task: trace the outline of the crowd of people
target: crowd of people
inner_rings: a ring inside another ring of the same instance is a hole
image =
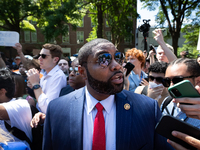
[[[150,150],[171,150],[169,149],[183,150],[187,148],[173,141],[162,136],[156,132],[155,128],[162,116],[167,114],[188,123],[197,128],[200,128],[200,98],[188,97],[174,98],[168,93],[168,88],[184,80],[189,80],[200,94],[200,66],[197,59],[182,58],[178,58],[174,55],[173,48],[163,40],[162,29],[156,29],[154,39],[158,42],[159,46],[156,50],[144,51],[134,48],[127,50],[125,55],[117,50],[117,48],[108,40],[98,38],[87,43],[79,50],[78,57],[71,62],[62,57],[62,51],[61,46],[47,43],[43,45],[40,53],[36,56],[30,56],[24,55],[21,43],[16,43],[14,47],[19,55],[15,59],[14,63],[10,64],[0,55],[0,147],[6,149],[58,150],[66,149],[101,150],[131,150],[135,149]],[[200,150],[200,140],[179,131],[172,131],[172,135],[186,142],[195,148]],[[123,66],[129,62],[135,66],[126,77],[127,69]],[[187,105],[188,102],[193,105]]]

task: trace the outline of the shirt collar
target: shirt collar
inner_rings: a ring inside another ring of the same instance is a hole
[[[52,76],[56,73],[54,72],[58,72],[56,71],[60,69],[57,64],[47,75],[46,71],[43,72],[43,75],[46,77]]]
[[[102,104],[106,112],[109,114],[114,103],[114,101],[115,95],[111,95],[107,98],[103,100],[99,101],[94,98],[89,92],[87,88],[87,85],[85,89],[86,97],[86,102],[87,114],[91,113],[96,104],[99,102]]]

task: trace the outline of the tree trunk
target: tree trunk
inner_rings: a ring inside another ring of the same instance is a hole
[[[174,53],[177,57],[177,53],[178,43],[179,37],[176,32],[172,38],[172,46],[174,49]]]
[[[98,10],[97,16],[98,20],[97,33],[97,38],[103,38],[103,15],[102,6],[103,5],[99,4],[97,6],[97,12]]]

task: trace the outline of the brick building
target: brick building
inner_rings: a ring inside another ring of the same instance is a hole
[[[52,43],[57,44],[61,46],[65,57],[67,56],[71,56],[74,54],[78,53],[79,49],[87,42],[86,40],[89,36],[89,35],[92,30],[93,25],[91,21],[91,19],[88,15],[84,15],[82,26],[78,27],[77,27],[76,31],[72,30],[72,29],[69,24],[69,31],[68,35],[64,36],[59,36],[57,40],[53,39],[48,43]],[[37,32],[23,31],[20,34],[20,42],[22,45],[24,54],[33,55],[35,55],[39,53],[41,49],[41,47],[45,42],[45,38],[40,29],[36,27]],[[135,39],[134,37],[132,38],[125,38],[124,42],[120,43],[118,47],[119,51],[124,52],[125,52],[126,49],[130,48],[135,47]],[[3,51],[6,55],[6,56],[10,58],[14,58],[17,54],[16,50],[10,47],[5,47],[5,50],[0,50]],[[104,33],[104,37],[111,41],[111,34],[110,29],[106,24],[105,18],[104,21],[104,25],[103,29]],[[133,29],[137,28],[136,27],[136,19],[134,24]],[[135,35],[135,30],[134,30],[133,31],[133,35]],[[34,24],[34,22],[31,23]]]

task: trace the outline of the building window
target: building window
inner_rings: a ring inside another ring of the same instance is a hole
[[[132,44],[132,36],[130,36],[132,35],[128,36],[124,38],[124,42],[127,44]]]
[[[69,39],[70,39],[69,36],[69,25],[67,25],[68,29],[68,33],[66,33],[66,34],[62,36],[62,43],[69,43],[70,42]]]
[[[65,43],[69,43],[69,31],[66,35],[62,36],[62,42]]]
[[[24,31],[24,38],[25,42],[34,42],[32,43],[37,42],[37,31],[33,32],[28,31]]]
[[[104,32],[106,33],[107,40],[111,41],[111,32],[109,31]]]
[[[30,31],[24,31],[24,38],[25,42],[30,42]]]
[[[37,42],[37,32],[31,32],[31,41],[33,42]]]
[[[84,43],[84,31],[77,31],[77,44]]]

